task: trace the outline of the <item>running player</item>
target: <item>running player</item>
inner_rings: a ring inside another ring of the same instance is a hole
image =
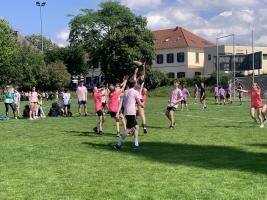
[[[266,117],[267,119],[267,89],[264,93],[265,103],[263,106],[262,113],[264,119],[263,122],[266,123],[267,121]]]
[[[137,102],[138,106],[142,106],[142,104],[139,98],[140,96],[138,92],[134,88],[136,84],[136,81],[132,79],[131,78],[128,82],[129,89],[125,91],[122,101],[119,106],[118,112],[117,113],[117,118],[123,105],[124,109],[124,113],[126,118],[127,123],[127,127],[125,132],[120,138],[118,142],[114,147],[116,150],[120,150],[126,138],[132,130],[133,133],[134,131],[134,148],[139,148],[138,135],[139,128],[136,121],[136,104]]]
[[[251,96],[251,116],[254,121],[255,124],[257,124],[256,112],[257,112],[257,116],[260,122],[260,128],[264,128],[263,118],[262,113],[262,105],[261,94],[261,90],[257,83],[253,83],[252,85],[252,89],[246,90],[238,90],[247,93]]]
[[[182,90],[183,100],[181,102],[181,109],[183,112],[184,108],[185,107],[188,112],[188,102],[187,104],[188,99],[190,96],[190,94],[188,90],[185,85],[182,85],[182,89],[181,92]]]
[[[194,103],[196,104],[198,96],[198,91],[199,89],[197,84],[195,81],[194,88],[194,98],[195,102]]]
[[[223,102],[225,106],[225,89],[224,91],[223,87],[219,87],[218,91],[218,95],[220,99],[220,106],[222,103]]]
[[[229,82],[228,80],[228,85],[226,91],[226,100],[228,104],[232,104],[232,84],[231,79]]]
[[[173,129],[175,126],[174,112],[175,112],[178,107],[178,104],[183,100],[183,96],[182,92],[179,88],[179,84],[180,84],[179,80],[174,80],[174,87],[171,93],[167,108],[166,113],[167,118],[169,119],[171,123],[169,127]]]
[[[220,94],[219,96],[219,88],[216,86],[215,86],[213,91],[215,100],[215,104],[218,104],[219,98]]]
[[[203,81],[201,84],[200,99],[200,101],[202,105],[202,110],[206,109],[207,108],[206,101],[206,94],[205,85]]]

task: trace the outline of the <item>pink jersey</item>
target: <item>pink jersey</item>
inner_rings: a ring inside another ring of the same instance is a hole
[[[249,90],[248,91],[248,92],[251,97],[251,107],[257,108],[261,108],[262,106],[261,94],[261,90],[260,89],[254,90],[255,89],[251,89]]]
[[[183,98],[186,102],[187,101],[189,96],[189,92],[187,88],[183,88],[182,91]]]
[[[225,95],[225,90],[222,88],[221,87],[218,91],[219,96],[221,97]]]
[[[38,93],[36,92],[31,92],[29,95],[30,102],[33,103],[37,103],[38,101]]]
[[[123,100],[124,114],[127,115],[136,115],[136,103],[138,98],[139,100],[140,93],[133,88],[126,90],[124,96],[123,95]]]
[[[78,101],[87,101],[87,88],[84,86],[80,87],[82,86],[78,86],[76,92],[76,93],[78,97]]]
[[[171,107],[178,108],[178,103],[182,98],[183,100],[183,95],[181,90],[178,88],[174,88],[176,89],[173,89],[171,93],[169,102],[168,103],[168,107]]]
[[[118,110],[119,104],[119,100],[121,93],[121,89],[116,89],[112,94],[111,93],[109,97],[108,106],[109,112],[117,112]]]
[[[95,112],[97,112],[101,110],[102,110],[101,93],[100,95],[100,92],[98,90],[94,90],[93,96],[95,104]]]

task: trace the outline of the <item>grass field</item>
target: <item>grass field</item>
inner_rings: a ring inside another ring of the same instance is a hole
[[[260,200],[267,199],[267,133],[266,128],[262,129],[252,126],[248,111],[248,101],[242,107],[235,103],[231,105],[213,105],[211,99],[207,110],[201,111],[198,105],[190,103],[190,110],[186,112],[177,111],[175,115],[177,127],[173,130],[168,129],[169,123],[164,115],[166,104],[168,98],[154,97],[149,99],[146,109],[149,128],[148,135],[140,134],[140,149],[136,150],[132,148],[133,137],[129,137],[123,149],[119,152],[114,150],[113,146],[117,141],[113,119],[107,116],[107,122],[104,126],[104,136],[96,136],[92,130],[97,121],[97,117],[92,113],[88,117],[56,118],[48,118],[34,121],[24,120],[18,120],[0,121],[0,199],[98,199],[114,199],[118,200],[135,199],[213,199],[243,199]],[[89,110],[93,109],[92,101],[90,101]],[[74,113],[77,108],[73,107]]]

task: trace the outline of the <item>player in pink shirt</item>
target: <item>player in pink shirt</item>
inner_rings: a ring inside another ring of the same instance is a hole
[[[221,87],[219,87],[218,90],[218,95],[220,99],[220,103],[221,105],[223,101],[224,105],[225,105],[225,90]]]
[[[136,81],[132,79],[131,78],[128,82],[129,89],[125,91],[122,102],[120,103],[118,113],[117,111],[117,116],[119,116],[120,111],[123,105],[124,109],[124,114],[126,118],[127,123],[126,127],[127,127],[125,132],[120,138],[118,142],[114,147],[115,149],[120,150],[122,145],[129,134],[130,132],[134,132],[134,148],[138,148],[139,147],[138,136],[138,132],[139,128],[136,121],[136,103],[141,106],[142,104],[139,98],[139,93],[134,88],[136,84]]]
[[[181,110],[183,111],[185,106],[186,110],[188,110],[188,102],[187,104],[188,99],[190,96],[190,94],[188,90],[185,85],[182,85],[182,89],[181,92],[182,90],[183,100],[181,102]]]
[[[33,87],[31,92],[29,92],[30,109],[29,115],[31,117],[29,118],[30,120],[37,119],[36,110],[36,109],[38,102],[38,92],[37,94],[36,89],[37,88]]]
[[[102,134],[103,132],[103,125],[105,121],[105,118],[103,113],[102,100],[102,94],[101,94],[104,89],[104,88],[97,89],[99,88],[95,87],[94,87],[93,91],[93,95],[95,106],[95,111],[99,118],[99,122],[98,122],[96,127],[94,128],[94,131],[98,132],[96,133],[98,134]]]
[[[256,124],[257,124],[256,111],[260,122],[260,128],[264,128],[263,118],[262,113],[262,105],[261,94],[261,90],[257,83],[253,83],[252,85],[252,89],[246,90],[237,90],[240,91],[247,93],[251,96],[251,116],[255,123]]]
[[[115,87],[114,85],[110,84],[109,87],[110,95],[109,93],[108,107],[108,111],[111,117],[115,119],[116,125],[117,138],[118,137],[120,137],[120,118],[117,114],[119,107],[119,105],[120,97],[125,88],[128,78],[128,76],[125,76],[123,79],[123,84],[122,82],[121,87]]]
[[[237,89],[238,93],[238,97],[240,101],[240,105],[242,105],[243,93],[241,90],[243,89],[243,87],[242,83],[239,83]]]
[[[170,120],[171,124],[170,123],[170,128],[174,128],[175,126],[174,112],[175,112],[178,107],[178,104],[183,100],[183,96],[182,92],[179,88],[179,86],[180,82],[178,80],[174,80],[174,87],[171,93],[167,108],[166,113],[167,118]]]
[[[80,81],[79,86],[77,88],[76,92],[78,100],[78,112],[80,116],[81,114],[81,108],[82,104],[84,106],[84,110],[85,116],[89,115],[87,113],[87,96],[88,92],[86,87],[84,86],[84,82],[82,81]]]
[[[264,92],[265,104],[263,105],[262,114],[264,118],[263,122],[266,123],[267,121],[266,119],[267,115],[266,117],[267,113],[267,90]]]

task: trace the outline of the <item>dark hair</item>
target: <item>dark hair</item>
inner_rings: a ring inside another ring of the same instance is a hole
[[[128,88],[132,88],[136,85],[136,81],[133,79],[129,79],[131,80],[128,80],[127,85],[130,87]]]
[[[64,88],[64,91],[65,93],[69,91],[68,90],[67,88]]]

